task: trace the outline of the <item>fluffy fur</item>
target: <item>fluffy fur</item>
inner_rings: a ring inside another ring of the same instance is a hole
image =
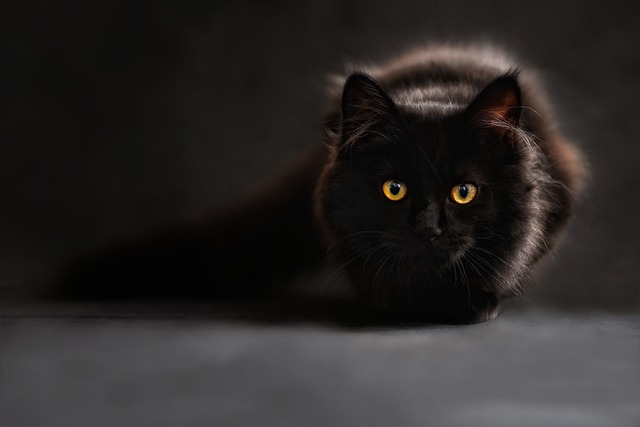
[[[359,293],[401,315],[448,322],[488,320],[497,314],[499,301],[522,293],[523,286],[534,264],[555,245],[561,230],[571,215],[574,197],[580,188],[584,169],[579,153],[558,134],[549,108],[534,77],[494,49],[437,47],[413,52],[383,67],[359,67],[345,82],[340,101],[329,117],[327,142],[331,153],[319,181],[316,196],[316,214],[330,246],[344,265]],[[380,193],[380,183],[394,177],[406,182],[411,196],[398,202],[387,201]],[[447,196],[452,187],[460,183],[475,183],[479,189],[477,198],[467,205],[457,205]]]
[[[331,106],[327,116],[325,149],[314,150],[271,187],[239,210],[173,230],[119,246],[90,260],[65,281],[65,294],[99,297],[158,296],[213,296],[221,294],[255,294],[309,266],[316,265],[328,254],[336,268],[346,271],[358,295],[400,317],[450,323],[484,321],[497,315],[500,300],[521,294],[533,266],[554,247],[572,212],[575,196],[580,191],[585,168],[580,153],[558,133],[551,110],[534,75],[492,47],[435,46],[416,50],[382,66],[353,66],[345,76],[335,78],[330,90]],[[449,195],[453,186],[470,182],[478,187],[477,197],[467,205],[455,204]],[[407,183],[407,197],[395,203],[382,195],[381,184],[391,178]]]

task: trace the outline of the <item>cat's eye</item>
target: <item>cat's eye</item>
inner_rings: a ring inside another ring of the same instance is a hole
[[[468,204],[475,199],[478,193],[478,188],[474,184],[468,183],[464,183],[462,184],[458,184],[453,187],[450,193],[451,200],[456,203],[462,205]]]
[[[382,185],[382,191],[386,198],[392,201],[398,201],[403,199],[406,195],[407,191],[407,187],[405,183],[401,181],[392,179],[385,181]]]

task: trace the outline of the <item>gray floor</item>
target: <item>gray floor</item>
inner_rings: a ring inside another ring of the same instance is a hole
[[[2,366],[0,426],[197,426],[230,425],[327,426],[555,426],[596,427],[640,425],[640,330],[637,316],[606,314],[564,313],[509,307],[495,322],[463,327],[400,325],[389,326],[345,321],[340,316],[320,315],[306,319],[292,317],[267,320],[271,306],[261,307],[265,316],[257,317],[234,307],[222,312],[215,307],[180,308],[127,306],[118,308],[101,306],[59,307],[13,306],[2,311]]]

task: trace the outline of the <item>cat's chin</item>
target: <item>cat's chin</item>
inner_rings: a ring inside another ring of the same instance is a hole
[[[451,268],[456,261],[463,254],[452,253],[447,246],[436,244],[429,241],[423,241],[416,239],[388,239],[387,242],[392,244],[389,252],[400,262],[407,263],[420,271],[420,267],[425,270],[434,273],[443,272]]]
[[[464,257],[466,252],[473,246],[473,240],[468,238],[452,237],[444,237],[439,239],[431,240],[424,239],[413,235],[407,236],[401,236],[390,234],[386,234],[383,239],[383,242],[391,244],[391,251],[395,253],[397,259],[403,259],[408,260],[415,265],[424,266],[429,272],[442,274],[453,268],[456,263]]]

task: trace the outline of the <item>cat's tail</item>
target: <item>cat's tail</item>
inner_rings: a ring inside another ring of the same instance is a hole
[[[314,150],[240,207],[199,220],[184,221],[122,241],[76,261],[62,272],[46,293],[48,298],[105,300],[114,299],[193,299],[227,297],[251,297],[271,292],[279,284],[284,283],[301,270],[318,263],[323,254],[314,225],[312,197],[316,181],[323,163],[323,153]]]

